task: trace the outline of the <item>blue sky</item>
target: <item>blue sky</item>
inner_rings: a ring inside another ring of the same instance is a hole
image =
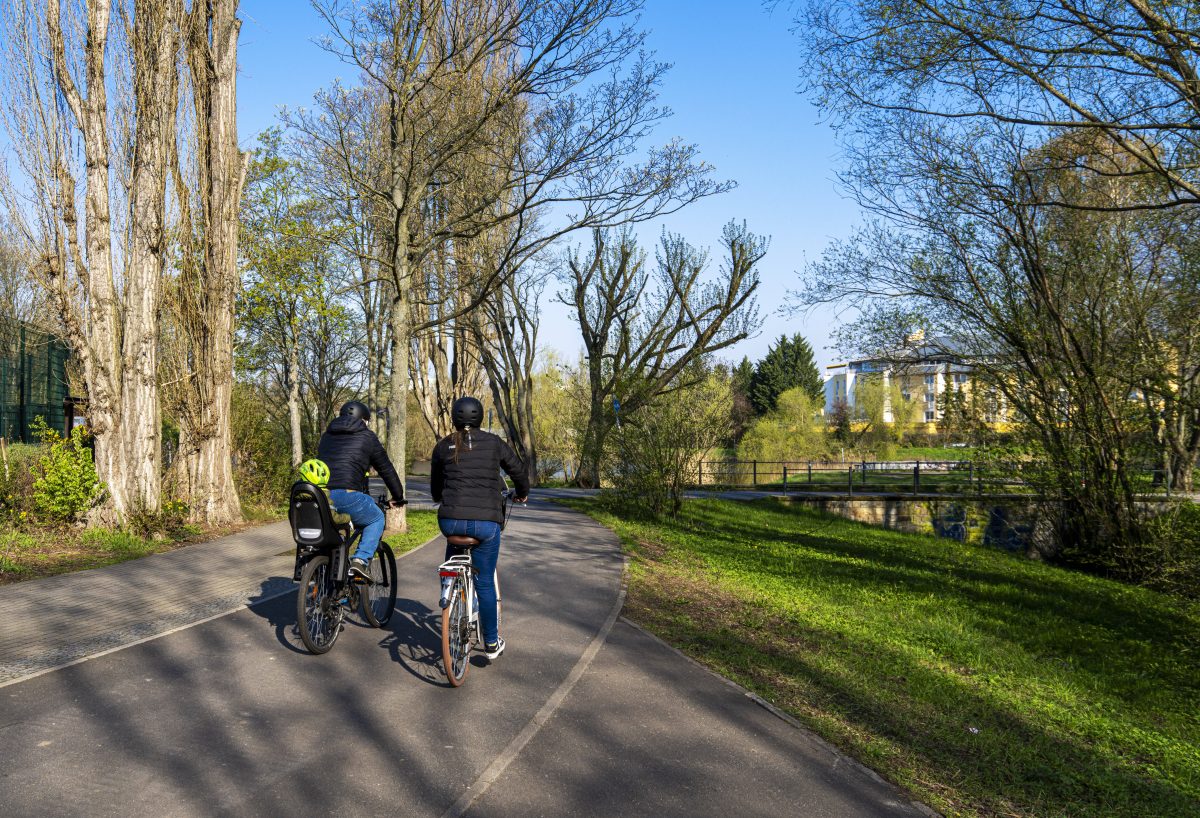
[[[789,320],[777,311],[805,261],[817,258],[831,239],[847,235],[859,215],[856,206],[837,192],[835,180],[838,150],[830,127],[820,123],[820,112],[796,91],[800,83],[796,42],[785,13],[767,13],[758,2],[647,0],[641,24],[649,31],[648,44],[659,60],[674,64],[661,92],[661,101],[676,113],[658,129],[656,140],[661,143],[675,136],[696,143],[719,177],[737,180],[737,190],[695,204],[659,223],[644,226],[639,232],[649,248],[663,227],[686,236],[695,245],[713,247],[728,219],[745,220],[754,232],[771,236],[771,249],[763,261],[759,301],[765,321],[761,334],[734,347],[725,357],[760,357],[780,333],[803,332],[812,344],[822,367],[838,356],[827,347],[837,316],[827,311]],[[312,42],[324,32],[321,20],[304,0],[243,0],[239,97],[239,124],[243,145],[252,147],[255,134],[273,123],[279,106],[307,105],[314,91],[340,76],[351,82],[355,74]],[[542,335],[563,353],[573,357],[581,345],[557,339],[575,338],[564,307],[547,303]]]

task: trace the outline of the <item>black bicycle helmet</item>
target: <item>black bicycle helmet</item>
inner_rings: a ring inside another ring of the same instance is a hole
[[[452,422],[456,429],[462,430],[468,427],[479,429],[483,418],[483,404],[477,399],[470,396],[465,396],[456,400],[452,406],[451,415]]]
[[[354,417],[364,421],[370,421],[371,417],[371,412],[367,405],[360,401],[354,400],[344,403],[339,412],[339,416],[345,417],[348,416]]]

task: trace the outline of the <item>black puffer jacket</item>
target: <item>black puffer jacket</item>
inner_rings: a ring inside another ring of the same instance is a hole
[[[350,416],[342,416],[333,420],[321,438],[318,448],[318,457],[328,465],[330,472],[329,489],[366,490],[368,468],[373,467],[383,480],[396,501],[403,502],[404,494],[398,475],[378,438],[361,419]]]
[[[440,503],[439,518],[503,522],[501,467],[514,482],[518,497],[527,497],[530,486],[525,467],[508,444],[497,436],[481,430],[472,429],[450,435],[440,441],[433,450],[431,466],[431,494],[434,501]],[[461,436],[461,446],[456,446],[456,436]]]

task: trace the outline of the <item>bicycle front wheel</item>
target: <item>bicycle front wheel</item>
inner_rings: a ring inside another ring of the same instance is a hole
[[[337,601],[335,585],[328,555],[316,556],[305,564],[301,576],[300,590],[297,601],[297,613],[299,633],[306,648],[314,654],[323,654],[331,648],[341,630],[341,608]]]
[[[455,578],[450,595],[450,603],[442,612],[442,643],[444,671],[451,686],[456,687],[462,684],[469,668],[469,655],[471,647],[471,629],[469,609],[465,585],[461,578]]]
[[[369,566],[372,583],[363,587],[360,592],[363,615],[367,622],[374,627],[384,627],[389,622],[394,610],[397,593],[397,565],[393,551],[387,543],[381,543]]]

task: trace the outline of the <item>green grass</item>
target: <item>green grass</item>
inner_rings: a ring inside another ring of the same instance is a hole
[[[927,446],[903,446],[895,449],[895,455],[889,460],[905,460],[916,459],[936,461],[954,461],[971,459],[976,451],[971,447]]]
[[[876,529],[771,500],[749,503],[689,501],[679,522],[658,524],[622,519],[593,501],[572,502],[618,532],[632,555],[626,615],[704,663],[762,695],[939,811],[955,816],[1200,816],[1200,608],[1173,597],[951,541]]]
[[[384,538],[397,556],[412,550],[424,544],[439,533],[436,511],[426,510],[407,511],[407,518],[409,529],[407,533],[388,536]]]

